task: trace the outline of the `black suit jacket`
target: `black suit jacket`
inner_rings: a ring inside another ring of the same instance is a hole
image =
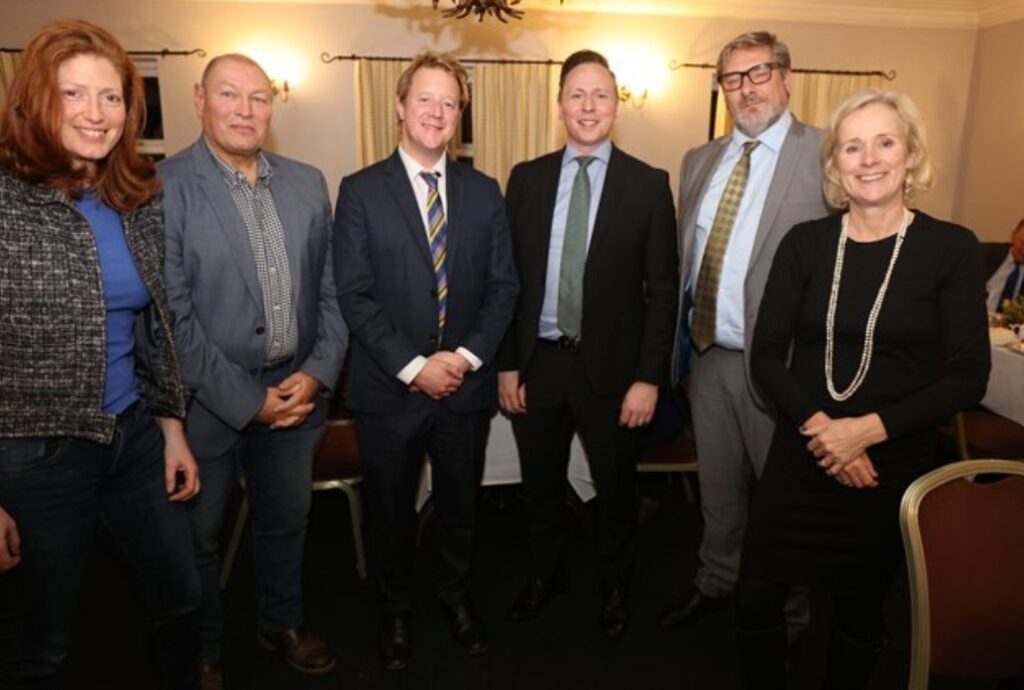
[[[352,410],[378,413],[401,411],[436,403],[422,393],[412,394],[396,375],[418,355],[429,356],[440,348],[451,351],[463,346],[485,363],[479,371],[468,373],[459,391],[440,402],[461,413],[496,406],[496,370],[493,359],[513,313],[518,288],[504,204],[496,181],[452,159],[447,162],[447,314],[442,343],[438,343],[436,283],[426,233],[411,183],[397,151],[393,155],[342,180],[336,209],[334,255],[338,300],[351,332],[351,360],[346,403]]]
[[[621,395],[636,381],[667,385],[678,300],[678,265],[673,204],[667,172],[653,168],[613,146],[585,266],[582,326],[582,354],[590,383],[600,395]],[[521,290],[513,322],[503,343],[499,363],[500,370],[526,372],[535,346],[543,301],[552,221],[564,149],[515,166],[509,178],[506,199]]]

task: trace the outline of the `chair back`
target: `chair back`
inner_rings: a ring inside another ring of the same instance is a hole
[[[949,464],[917,479],[905,492],[899,512],[910,577],[912,624],[911,690],[927,690],[930,673],[949,678],[973,680],[1015,677],[1024,673],[1024,464],[1002,460],[973,460]],[[982,474],[1009,475],[990,482],[975,481]]]
[[[356,436],[354,422],[350,419],[328,419],[325,424],[324,434],[313,458],[313,483],[335,480],[355,478],[361,476],[361,461]]]

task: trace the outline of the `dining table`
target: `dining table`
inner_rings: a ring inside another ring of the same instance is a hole
[[[986,393],[981,402],[982,407],[1024,426],[1024,349],[1018,341],[1008,345],[993,345],[991,355],[992,365]]]
[[[518,453],[510,421],[501,413],[497,413],[492,419],[488,440],[481,484],[485,486],[495,486],[521,483],[522,477]],[[571,446],[569,462],[567,468],[567,480],[576,494],[582,501],[586,502],[597,496],[593,479],[579,436],[574,436]],[[420,510],[429,498],[431,489],[431,476],[429,458],[424,467],[417,496],[416,509]]]

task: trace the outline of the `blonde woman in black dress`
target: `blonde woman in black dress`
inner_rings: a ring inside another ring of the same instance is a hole
[[[796,226],[781,243],[768,280],[754,336],[751,363],[755,379],[778,408],[778,424],[749,525],[738,591],[738,636],[747,688],[784,688],[787,649],[782,608],[790,585],[824,588],[832,592],[835,618],[823,687],[832,690],[863,688],[885,640],[881,603],[902,555],[898,523],[898,504],[907,484],[936,465],[936,424],[983,397],[990,365],[982,263],[978,241],[969,230],[908,209],[909,198],[931,185],[932,173],[922,125],[914,104],[903,94],[868,90],[848,98],[832,116],[823,144],[825,191],[830,204],[846,212]]]

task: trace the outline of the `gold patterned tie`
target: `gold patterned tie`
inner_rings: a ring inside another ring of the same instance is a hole
[[[715,337],[717,299],[724,257],[749,175],[751,153],[760,142],[756,141],[747,141],[743,146],[743,154],[733,169],[723,192],[704,251],[695,291],[691,330],[691,339],[698,352],[702,353],[713,345]]]

